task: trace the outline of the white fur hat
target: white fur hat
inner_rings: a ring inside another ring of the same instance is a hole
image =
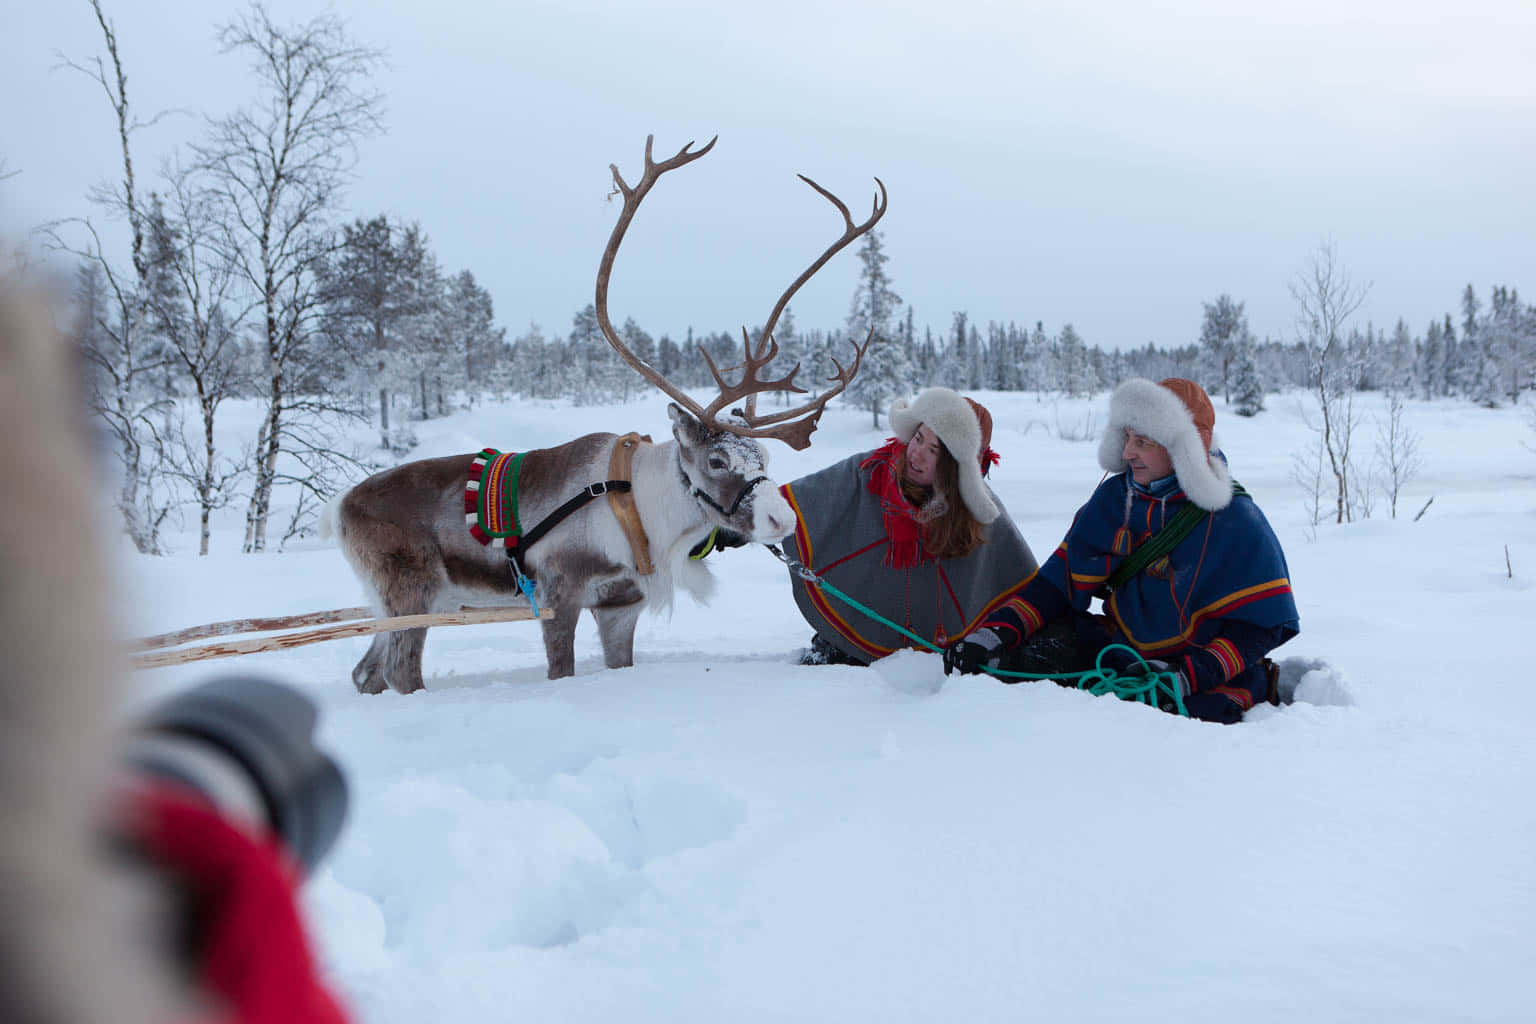
[[[980,522],[989,523],[997,518],[999,511],[982,478],[983,468],[993,457],[990,447],[991,416],[984,407],[948,388],[932,387],[921,392],[910,401],[898,400],[893,403],[889,416],[891,426],[900,440],[909,441],[920,425],[927,424],[957,463],[960,495],[970,513]]]
[[[1213,512],[1224,508],[1232,501],[1233,485],[1225,460],[1210,457],[1216,446],[1214,435],[1214,409],[1205,391],[1195,382],[1180,378],[1170,378],[1158,383],[1135,377],[1121,383],[1112,396],[1109,421],[1099,447],[1099,465],[1113,474],[1128,469],[1123,454],[1126,428],[1149,437],[1166,448],[1181,487],[1195,505]]]

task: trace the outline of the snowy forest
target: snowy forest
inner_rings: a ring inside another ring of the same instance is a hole
[[[89,214],[39,230],[47,246],[76,266],[67,327],[89,370],[91,413],[122,477],[116,501],[128,536],[140,552],[160,552],[167,519],[192,515],[201,522],[201,552],[208,553],[210,515],[223,508],[245,508],[244,550],[260,552],[305,532],[329,496],[388,457],[399,458],[416,447],[414,424],[491,399],[563,397],[584,404],[624,403],[645,385],[604,340],[593,305],[573,311],[570,324],[514,327],[520,311],[494,309],[484,278],[432,247],[430,224],[346,208],[345,184],[356,171],[356,144],[379,127],[382,98],[369,83],[383,56],[358,44],[334,16],[286,27],[255,5],[222,28],[218,41],[248,57],[254,74],[249,104],[208,122],[206,132],[144,181],[132,144],[139,122],[109,15],[96,2],[103,51],[74,69],[98,81],[111,104],[121,145],[121,176],[88,196]],[[946,310],[938,324],[900,299],[901,268],[888,258],[880,232],[870,232],[857,252],[860,274],[843,323],[805,325],[786,310],[776,332],[778,372],[800,363],[799,384],[812,391],[867,338],[862,371],[843,399],[869,411],[876,427],[890,401],[928,384],[1081,398],[1131,377],[1190,376],[1244,417],[1262,413],[1266,395],[1301,388],[1319,401],[1318,450],[1297,472],[1315,472],[1316,521],[1370,513],[1371,496],[1351,484],[1351,395],[1370,390],[1413,399],[1460,398],[1488,407],[1527,400],[1536,372],[1536,309],[1503,283],[1468,284],[1431,323],[1362,324],[1355,315],[1370,286],[1356,282],[1331,241],[1319,244],[1289,283],[1297,327],[1290,338],[1254,337],[1241,296],[1218,294],[1191,312],[1188,338],[1107,351],[1066,323],[1047,325],[1023,310]],[[631,350],[681,387],[712,384],[700,348],[724,369],[739,361],[743,340],[724,325],[700,325],[675,338],[628,319],[619,330]],[[261,404],[258,427],[238,448],[218,439],[220,410],[237,401]],[[1412,433],[1398,420],[1388,425],[1387,492],[1411,466]],[[359,452],[337,442],[340,421],[375,425],[379,449]]]
[[[0,748],[15,763],[10,836],[47,871],[16,873],[15,978],[94,999],[159,943],[104,927],[118,906],[157,909],[115,879],[108,899],[54,868],[127,845],[99,825],[103,793],[35,826],[88,775],[125,768],[84,748],[210,679],[283,681],[315,706],[308,729],[347,780],[346,822],[296,893],[311,948],[300,959],[359,1023],[558,1021],[570,1024],[1176,1020],[1190,1024],[1428,1024],[1530,1020],[1525,972],[1536,953],[1536,703],[1521,672],[1536,587],[1536,285],[1517,198],[1533,174],[1508,116],[1536,101],[1517,51],[1536,23],[1533,4],[1423,12],[1382,3],[1165,10],[1152,5],[539,5],[397,6],[239,0],[209,10],[71,0],[16,8],[14,119],[38,128],[0,137],[0,213],[30,221],[0,223],[0,286],[51,299],[55,340],[71,346],[93,450],[78,457],[72,405],[1,371],[14,430],[0,581],[10,581],[11,712]],[[766,443],[762,482],[795,483],[882,444],[894,402],[932,384],[959,388],[990,412],[991,493],[1036,560],[1048,557],[1100,484],[1111,389],[1127,378],[1192,377],[1215,403],[1214,444],[1280,543],[1302,629],[1274,651],[1277,696],[1226,727],[1044,680],[1002,684],[914,646],[865,666],[809,663],[815,627],[795,598],[800,561],[760,544],[696,553],[710,587],[637,616],[631,666],[612,669],[597,615],[580,615],[570,676],[552,680],[542,626],[467,618],[418,642],[423,691],[362,696],[356,679],[380,622],[335,616],[384,610],[319,521],[337,495],[388,466],[482,449],[546,450],[593,431],[668,436],[670,401],[620,358],[605,333],[706,404],[764,327],[670,304],[682,291],[726,313],[769,272],[776,287],[835,234],[831,212],[785,173],[789,161],[829,182],[896,182],[896,206],[773,322],[777,375],[814,392],[863,349],[859,374],[825,409],[809,448]],[[632,175],[648,131],[661,154],[718,129],[737,165],[637,230],[608,325],[590,271],[624,204],[605,199],[607,162]],[[145,665],[151,642],[194,634],[241,658]],[[236,627],[329,622],[324,643],[237,639]],[[154,870],[181,912],[199,893]],[[86,922],[106,957],[53,926]],[[296,989],[239,969],[263,995]],[[213,975],[184,955],[177,981]]]

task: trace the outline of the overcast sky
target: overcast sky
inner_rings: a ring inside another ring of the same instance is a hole
[[[563,337],[575,311],[592,300],[596,266],[619,207],[609,201],[609,163],[638,178],[646,134],[655,133],[658,157],[719,134],[712,154],[664,178],[641,210],[615,268],[609,312],[617,323],[631,316],[653,333],[738,329],[762,321],[782,289],[842,230],[838,214],[794,177],[802,172],[839,194],[862,218],[878,175],[890,189],[890,209],[881,226],[894,288],[936,332],[962,309],[975,321],[1071,322],[1088,341],[1108,347],[1195,341],[1204,303],[1224,292],[1245,303],[1255,333],[1289,340],[1295,311],[1286,285],[1326,237],[1356,280],[1372,287],[1360,317],[1388,327],[1401,315],[1420,334],[1429,318],[1457,310],[1462,287],[1509,284],[1536,300],[1536,4],[1528,0],[1334,0],[1048,3],[947,0],[903,10],[870,0],[780,0],[776,4],[559,2],[273,2],[279,21],[300,21],[329,8],[346,20],[358,42],[387,50],[386,134],[365,144],[345,217],[383,213],[421,223],[446,270],[471,269],[494,296],[498,319],[516,336],[532,321]],[[49,219],[86,213],[86,189],[119,173],[111,111],[98,85],[55,64],[101,53],[101,36],[86,0],[10,4],[0,36],[0,168],[0,225],[14,235]],[[242,59],[217,53],[215,26],[241,8],[207,0],[108,0],[137,111],[186,108],[136,138],[142,181],[178,143],[253,93]],[[858,270],[850,249],[801,292],[792,307],[801,328],[842,324]]]

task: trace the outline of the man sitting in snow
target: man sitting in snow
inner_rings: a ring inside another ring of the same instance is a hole
[[[988,666],[1035,674],[1063,674],[1090,669],[1106,644],[1122,644],[1139,652],[1146,662],[1123,650],[1108,651],[1102,664],[1118,673],[1175,672],[1188,714],[1207,721],[1234,723],[1269,691],[1264,655],[1300,631],[1283,550],[1261,511],[1229,475],[1225,457],[1213,444],[1214,409],[1203,388],[1191,381],[1172,377],[1159,383],[1133,378],[1119,386],[1112,397],[1109,422],[1099,448],[1099,462],[1110,474],[1076,515],[1066,537],[1046,563],[975,630],[945,650],[945,671],[977,672]],[[1103,615],[1087,612],[1094,596],[1103,599]]]

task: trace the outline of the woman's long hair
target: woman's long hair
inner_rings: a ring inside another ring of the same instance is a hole
[[[944,512],[924,525],[923,544],[927,552],[942,559],[967,557],[985,541],[985,526],[974,517],[960,496],[957,462],[941,441],[936,467],[934,488],[930,488],[910,482],[906,475],[905,447],[899,455],[898,470],[903,496],[920,510],[934,493],[943,494],[946,505]]]

